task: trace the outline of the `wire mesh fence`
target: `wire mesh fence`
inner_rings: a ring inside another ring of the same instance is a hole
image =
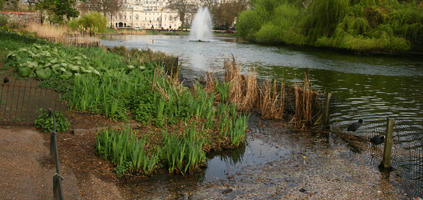
[[[416,197],[423,197],[423,122],[417,122],[410,120],[395,120],[394,137],[394,141],[398,149],[396,153],[393,157],[393,167],[401,170],[404,179],[404,183],[405,187],[409,189],[410,195]]]
[[[60,100],[60,95],[52,90],[40,87],[39,81],[31,80],[18,80],[12,77],[9,77],[7,82],[0,83],[0,125],[32,125],[37,115],[37,111],[42,108],[52,110],[65,111],[65,105]],[[0,80],[4,80],[3,76]]]
[[[410,197],[423,197],[423,122],[415,120],[405,119],[396,119],[394,122],[393,137],[392,156],[391,165],[394,170],[399,170],[401,173],[401,183]],[[387,130],[387,120],[380,120],[376,120],[372,122],[365,122],[358,132],[351,132],[347,131],[343,128],[335,126],[334,130],[341,132],[342,136],[349,135],[356,141],[356,136],[361,139],[360,144],[364,143],[365,149],[367,149],[372,157],[371,163],[374,164],[379,165],[383,159],[384,148],[384,144],[376,145],[371,143],[369,139],[379,136],[386,136]]]

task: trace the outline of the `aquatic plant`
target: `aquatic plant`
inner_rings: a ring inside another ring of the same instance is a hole
[[[199,134],[196,129],[195,124],[193,124],[187,129],[181,138],[174,134],[166,132],[167,131],[163,132],[162,159],[164,157],[165,163],[168,167],[169,173],[176,172],[174,171],[184,174],[190,170],[195,168],[202,164],[206,159],[205,153],[202,148],[205,141]]]
[[[259,90],[260,91],[259,100],[259,111],[262,117],[266,119],[283,119],[284,114],[285,110],[285,100],[286,102],[285,95],[285,84],[281,81],[280,88],[280,92],[277,91],[276,79],[273,83],[273,84],[269,81],[264,82],[261,86]]]
[[[147,152],[145,148],[145,140],[137,138],[135,131],[128,128],[121,129],[123,130],[118,130],[108,129],[97,135],[96,140],[96,149],[99,154],[103,159],[112,161],[116,166],[116,171],[120,176],[130,171],[133,173],[150,174],[157,168],[159,161],[159,155],[158,151]]]

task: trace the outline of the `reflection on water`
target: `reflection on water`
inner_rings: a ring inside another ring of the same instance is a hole
[[[193,68],[207,70],[207,71],[222,69],[223,60],[234,56],[241,65],[246,66],[284,66],[296,68],[324,69],[334,71],[349,73],[369,74],[393,76],[404,76],[423,75],[423,60],[411,60],[408,58],[393,58],[381,56],[375,57],[352,56],[330,52],[310,50],[306,51],[300,51],[287,48],[283,48],[237,43],[229,37],[215,37],[213,42],[190,42],[187,36],[176,36],[154,35],[142,36],[120,35],[113,35],[101,41],[101,45],[112,46],[125,46],[131,48],[137,48],[141,49],[146,48],[162,51],[166,53],[178,56],[182,58],[185,69]]]

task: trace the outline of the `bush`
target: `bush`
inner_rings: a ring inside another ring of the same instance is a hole
[[[79,30],[79,31],[92,33],[105,32],[106,28],[107,20],[105,16],[98,12],[90,12],[88,13],[83,15],[78,19],[71,20],[68,24],[68,26],[72,28],[74,30]]]
[[[53,117],[49,111],[44,109],[40,109],[37,117],[34,124],[36,128],[40,129],[44,132],[48,133],[53,131]],[[54,112],[54,115],[56,119],[56,131],[59,132],[65,132],[70,128],[70,124],[68,120],[62,113],[58,112]]]

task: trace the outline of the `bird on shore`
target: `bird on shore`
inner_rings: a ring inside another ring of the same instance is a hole
[[[362,125],[363,121],[362,119],[359,119],[358,122],[355,122],[350,125],[347,129],[348,131],[352,131],[354,132]]]
[[[374,145],[378,145],[384,143],[385,136],[381,135],[377,135],[375,136],[371,138],[370,137],[370,142]]]
[[[8,77],[4,77],[3,82],[5,84],[9,82],[9,78]]]

